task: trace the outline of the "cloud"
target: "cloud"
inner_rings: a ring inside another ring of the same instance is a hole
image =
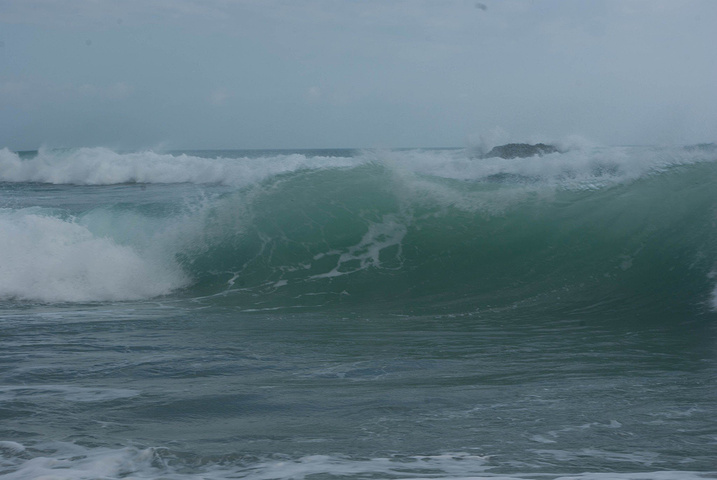
[[[210,93],[209,101],[212,105],[217,106],[222,106],[226,104],[228,100],[232,98],[233,95],[224,88],[218,88]]]
[[[320,100],[322,96],[322,92],[320,88],[317,86],[311,86],[306,92],[306,97],[308,101],[308,102],[312,103],[316,102]]]

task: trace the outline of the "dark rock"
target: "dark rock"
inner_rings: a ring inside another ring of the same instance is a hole
[[[482,157],[485,158],[489,158],[498,157],[506,159],[521,158],[531,157],[536,155],[541,156],[547,154],[559,152],[558,148],[552,145],[540,143],[534,145],[522,143],[512,143],[495,147]]]

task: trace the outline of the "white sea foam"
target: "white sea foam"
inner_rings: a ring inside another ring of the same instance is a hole
[[[151,151],[120,154],[105,148],[81,148],[76,150],[62,151],[41,149],[35,157],[22,160],[19,155],[6,149],[0,150],[0,181],[11,182],[34,182],[56,184],[101,185],[128,183],[178,183],[219,184],[237,186],[250,185],[272,176],[303,169],[350,166],[354,163],[349,158],[335,157],[307,157],[300,154],[280,155],[258,159],[244,158],[206,158],[182,154],[178,155],[156,153]]]
[[[527,201],[552,201],[559,192],[599,190],[632,183],[638,180],[660,174],[685,165],[717,161],[717,155],[710,151],[692,151],[681,148],[615,147],[598,147],[585,144],[565,152],[548,154],[538,157],[506,159],[500,158],[477,158],[462,150],[418,150],[375,152],[365,152],[363,158],[386,167],[393,177],[393,193],[407,205],[424,204],[429,207],[450,207],[487,216],[500,215]]]
[[[385,457],[356,459],[342,456],[314,455],[292,458],[278,455],[250,462],[193,462],[194,466],[186,465],[165,448],[89,448],[67,443],[54,443],[27,447],[14,442],[1,442],[0,447],[0,461],[3,467],[3,480],[38,479],[48,480],[71,479],[75,480],[132,478],[137,479],[163,478],[177,480],[242,478],[246,480],[264,480],[287,479],[302,480],[315,477],[420,479],[433,478],[456,480],[481,479],[504,480],[539,479],[548,478],[552,480],[692,480],[714,478],[716,472],[662,471],[561,474],[539,473],[494,474],[489,471],[497,466],[490,457],[461,452],[422,456]]]
[[[127,183],[187,183],[244,186],[256,183],[273,176],[307,169],[342,168],[373,162],[387,165],[405,172],[435,177],[462,180],[479,180],[504,175],[521,176],[541,183],[568,188],[594,188],[632,180],[653,172],[683,164],[715,160],[715,153],[710,150],[688,150],[680,148],[610,147],[598,147],[581,140],[569,139],[560,146],[567,151],[537,157],[508,159],[496,158],[477,158],[471,150],[447,150],[365,151],[354,157],[326,156],[308,156],[300,153],[271,155],[258,158],[207,158],[183,154],[166,154],[149,151],[129,153],[118,153],[105,148],[84,148],[69,150],[41,149],[35,157],[24,159],[7,149],[0,150],[0,182],[35,182],[57,184],[99,185]]]
[[[409,173],[432,177],[466,181],[495,180],[512,177],[523,181],[518,184],[525,186],[535,185],[574,189],[591,189],[631,182],[641,177],[681,165],[717,160],[714,153],[696,152],[675,148],[617,147],[599,147],[584,145],[565,152],[548,154],[538,157],[505,159],[501,158],[476,158],[461,150],[425,151],[417,150],[385,152],[376,154],[382,161],[404,175]]]
[[[13,453],[19,453],[25,451],[25,447],[21,444],[17,442],[9,441],[0,441],[0,450],[6,450]]]
[[[25,209],[13,211],[0,208],[0,298],[10,298],[48,302],[67,301],[73,302],[126,300],[149,298],[166,294],[185,285],[188,280],[179,267],[170,260],[153,252],[144,252],[129,245],[121,245],[109,237],[93,234],[89,229],[72,218],[63,219],[48,215],[36,209]]]
[[[640,464],[647,468],[654,466],[655,463],[659,463],[659,454],[654,452],[643,452],[619,453],[593,448],[585,448],[578,451],[554,450],[534,450],[535,453],[563,462],[579,461],[585,458],[590,458],[603,459],[612,463],[619,463]]]
[[[405,222],[393,215],[385,215],[381,222],[369,224],[367,233],[362,238],[360,242],[344,251],[334,250],[314,256],[315,261],[327,256],[337,256],[336,266],[329,272],[312,276],[312,279],[335,277],[357,272],[370,267],[381,267],[381,252],[391,247],[395,247],[396,251],[394,257],[400,259],[401,251],[401,242],[408,230]]]

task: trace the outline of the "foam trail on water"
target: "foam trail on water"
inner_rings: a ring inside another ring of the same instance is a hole
[[[111,401],[133,397],[139,395],[139,391],[127,389],[107,388],[93,388],[81,387],[70,385],[23,385],[21,386],[0,386],[0,400],[5,402],[18,401],[25,397],[36,399],[45,397],[56,400],[87,403]]]
[[[178,266],[155,256],[146,255],[131,246],[118,244],[109,237],[95,235],[85,226],[72,219],[64,219],[42,214],[34,209],[21,210],[13,212],[1,209],[0,217],[0,298],[10,298],[48,302],[67,301],[73,302],[129,300],[148,298],[167,294],[187,284],[187,279]]]
[[[391,247],[396,247],[396,257],[400,258],[401,250],[401,241],[407,233],[407,226],[392,215],[386,215],[380,223],[373,223],[368,226],[368,231],[357,245],[350,247],[345,251],[334,250],[316,255],[313,260],[318,260],[327,256],[337,256],[336,266],[329,272],[312,276],[313,279],[336,277],[352,273],[372,267],[379,267],[381,263],[380,258],[381,252]]]
[[[302,480],[321,476],[347,478],[385,478],[406,479],[437,478],[455,480],[481,479],[502,480],[516,480],[546,478],[557,480],[695,480],[714,477],[714,472],[668,471],[654,471],[623,473],[618,472],[598,473],[587,472],[565,475],[546,473],[528,474],[497,474],[490,471],[495,466],[490,457],[461,452],[439,454],[355,459],[340,456],[310,455],[292,459],[279,455],[250,462],[201,462],[201,468],[188,468],[166,448],[87,448],[77,445],[58,442],[30,447],[13,442],[0,442],[0,458],[5,468],[3,479],[12,480],[35,478],[109,479],[130,478],[170,478],[180,480],[242,478],[248,480],[294,479]],[[31,451],[33,458],[27,459]]]

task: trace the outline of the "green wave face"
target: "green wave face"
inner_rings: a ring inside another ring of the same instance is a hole
[[[717,261],[714,184],[717,174],[714,163],[688,165],[599,189],[560,189],[524,177],[475,182],[404,173],[384,164],[370,163],[359,167],[294,173],[272,179],[252,188],[226,194],[203,213],[201,230],[176,256],[193,281],[189,295],[210,297],[212,302],[255,308],[304,307],[319,305],[345,305],[354,309],[387,308],[414,313],[422,311],[465,312],[488,308],[526,308],[578,312],[624,306],[627,311],[638,305],[651,315],[660,311],[708,308],[714,283],[708,278]]]

